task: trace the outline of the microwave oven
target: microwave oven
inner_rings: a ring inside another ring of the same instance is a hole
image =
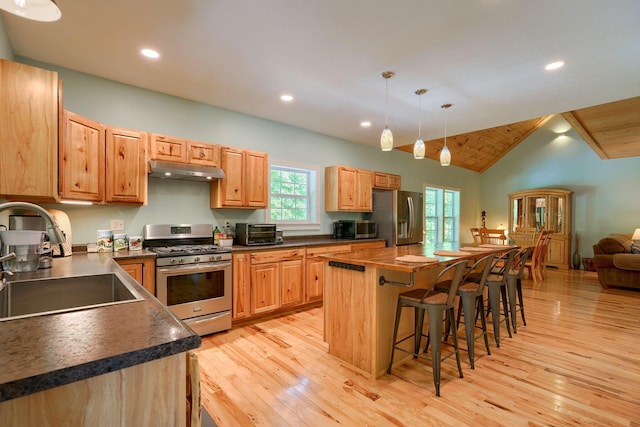
[[[235,244],[244,245],[248,246],[253,245],[268,245],[277,243],[277,228],[275,224],[266,224],[244,223],[236,223],[236,227]]]
[[[334,228],[333,237],[337,239],[360,239],[377,238],[377,225],[375,221],[369,220],[340,220],[334,222]]]

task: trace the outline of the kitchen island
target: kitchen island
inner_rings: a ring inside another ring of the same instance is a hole
[[[473,259],[495,252],[502,252],[511,248],[507,246],[500,248],[485,248],[486,252],[471,252],[467,255],[455,257],[433,255],[435,250],[442,249],[457,251],[460,247],[473,246],[452,244],[437,247],[419,244],[413,245],[356,251],[351,253],[323,255],[325,274],[325,295],[324,299],[325,321],[325,339],[329,345],[329,353],[350,364],[373,378],[378,378],[386,372],[390,358],[397,297],[409,287],[426,288],[444,267],[461,259]],[[413,329],[413,318],[408,314],[403,316],[399,329],[399,336],[408,335]],[[438,262],[421,262],[411,263],[399,261],[395,259],[406,255],[437,258]]]
[[[53,259],[53,268],[26,273],[16,273],[12,280],[48,279],[107,274],[114,274],[134,288],[138,300],[91,308],[26,317],[11,318],[0,321],[0,416],[3,425],[185,425],[186,352],[200,346],[200,337],[177,318],[114,262],[111,254],[75,254],[71,257]]]

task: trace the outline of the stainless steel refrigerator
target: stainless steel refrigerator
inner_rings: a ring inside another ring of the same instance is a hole
[[[415,244],[423,242],[424,201],[424,197],[422,193],[396,190],[374,190],[373,195],[373,210],[371,215],[371,219],[376,221],[378,237],[386,239],[388,246]]]

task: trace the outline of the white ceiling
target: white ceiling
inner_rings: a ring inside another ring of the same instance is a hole
[[[455,104],[447,113],[448,135],[478,130],[640,95],[640,0],[456,0],[401,0],[384,2],[372,0],[108,0],[57,0],[63,17],[53,24],[30,21],[0,11],[15,55],[296,126],[343,139],[377,146],[385,118],[385,82],[380,73],[391,69],[397,75],[389,81],[389,121],[397,146],[413,143],[418,135],[418,96],[413,92],[421,87],[429,90],[422,98],[422,139],[427,140],[444,136],[443,102]],[[162,53],[159,60],[144,59],[138,52],[147,46]],[[544,64],[560,59],[567,62],[563,70],[545,72]],[[283,92],[294,95],[294,102],[286,105],[278,99]],[[370,130],[359,127],[362,120],[372,121]]]

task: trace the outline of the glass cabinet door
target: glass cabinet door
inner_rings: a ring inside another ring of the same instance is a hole
[[[547,214],[546,197],[527,197],[527,222],[526,227],[533,228],[540,230],[546,228],[547,218]]]
[[[547,228],[555,233],[563,233],[564,217],[564,213],[563,198],[558,197],[554,196],[549,196],[549,206],[548,217],[549,223]]]
[[[525,227],[525,214],[524,197],[512,199],[511,211],[511,227],[510,232],[515,232],[517,228]]]

